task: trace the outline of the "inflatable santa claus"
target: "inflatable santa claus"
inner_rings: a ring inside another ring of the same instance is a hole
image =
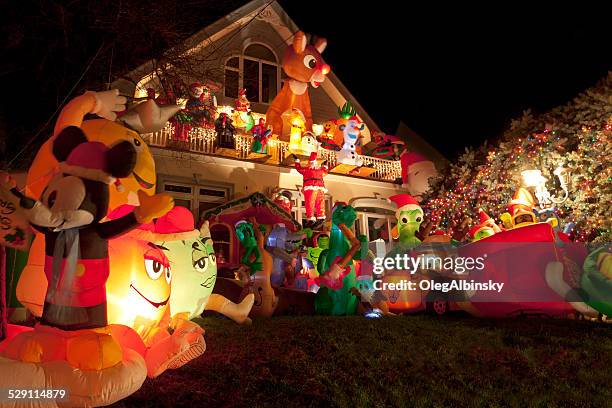
[[[418,153],[412,151],[402,154],[400,158],[402,173],[402,183],[408,190],[411,195],[418,199],[429,189],[429,178],[436,176],[438,174],[436,169],[434,163]]]
[[[294,155],[295,168],[303,177],[303,191],[305,200],[306,214],[306,219],[304,227],[311,227],[319,226],[324,222],[326,217],[325,210],[325,194],[327,190],[324,183],[324,177],[330,172],[325,161],[319,165],[317,161],[317,153],[315,152],[310,154],[308,167],[303,167],[298,157]]]

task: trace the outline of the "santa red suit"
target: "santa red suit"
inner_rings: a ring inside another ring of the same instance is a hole
[[[306,213],[306,217],[308,221],[324,220],[326,218],[325,211],[325,194],[327,190],[324,183],[324,178],[329,172],[329,168],[324,164],[320,166],[317,162],[317,153],[314,152],[310,155],[308,167],[303,167],[299,159],[295,157],[295,168],[303,177],[303,191],[305,199]]]

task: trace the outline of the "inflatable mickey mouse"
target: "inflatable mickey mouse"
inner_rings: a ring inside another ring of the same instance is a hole
[[[126,177],[134,168],[136,153],[131,143],[123,141],[109,147],[99,142],[89,142],[80,128],[69,125],[53,140],[53,154],[60,163],[60,171],[45,188],[39,202],[25,196],[12,185],[11,191],[17,198],[32,226],[45,235],[45,274],[49,283],[46,295],[41,323],[65,330],[77,330],[107,326],[105,284],[109,274],[108,240],[166,213],[173,207],[173,199],[168,195],[162,194],[147,196],[145,192],[139,191],[140,206],[132,213],[112,221],[99,222],[107,214],[109,198],[109,185],[114,183],[117,178]]]

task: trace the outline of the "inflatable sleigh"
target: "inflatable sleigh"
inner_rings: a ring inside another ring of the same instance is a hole
[[[503,317],[522,316],[545,317],[568,317],[577,311],[584,313],[590,311],[579,298],[572,298],[572,273],[579,272],[574,266],[582,264],[586,255],[586,249],[580,244],[570,243],[547,223],[538,223],[502,232],[459,248],[457,256],[467,258],[483,258],[484,268],[465,278],[483,282],[491,282],[505,283],[502,292],[479,290],[466,292],[467,302],[457,302],[461,308],[474,315],[482,317]]]

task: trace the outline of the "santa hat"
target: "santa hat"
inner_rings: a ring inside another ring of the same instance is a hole
[[[201,233],[193,226],[195,225],[193,216],[190,210],[180,206],[176,206],[165,215],[159,218],[154,222],[139,225],[135,230],[130,231],[127,235],[133,238],[154,242],[164,242],[194,239],[198,237]],[[119,218],[132,212],[137,207],[130,205],[122,205],[109,213],[107,217],[111,220]]]
[[[501,230],[490,217],[483,209],[479,208],[478,211],[479,223],[470,229],[468,233],[472,239],[477,232],[484,228],[490,228],[494,233],[501,232]]]
[[[316,162],[317,158],[317,152],[312,152],[309,157],[309,162]]]
[[[408,182],[408,172],[410,167],[418,163],[431,162],[429,159],[422,155],[413,151],[403,153],[400,157],[403,184]]]
[[[527,207],[530,211],[535,204],[533,197],[530,192],[526,189],[521,187],[516,192],[509,204],[508,208],[511,214],[516,208]]]
[[[426,161],[430,161],[429,159],[422,155],[416,152],[412,151],[411,151],[406,153],[406,154],[402,156],[402,164],[403,164],[408,167],[417,163]]]
[[[479,224],[474,226],[468,231],[469,237],[473,239],[478,232],[482,230],[487,228],[495,232],[495,231],[491,226],[482,224]]]
[[[489,221],[491,221],[491,219],[487,213],[483,210],[479,208],[478,211],[479,218],[479,222],[482,226],[483,225]]]
[[[391,202],[395,203],[397,207],[396,213],[396,217],[398,217],[400,212],[404,211],[417,210],[415,209],[422,210],[416,199],[412,196],[408,194],[399,194],[393,196],[388,199]]]
[[[495,233],[502,232],[502,230],[495,222],[484,210],[480,209],[478,210],[479,214],[479,224],[482,226],[487,226],[493,229]]]
[[[108,173],[107,166],[107,153],[109,149],[106,145],[100,142],[86,142],[78,145],[72,150],[64,162],[60,163],[60,168],[63,173],[76,176],[85,179],[103,182],[106,184],[113,184],[117,179]]]
[[[157,219],[155,223],[155,233],[157,238],[156,241],[173,241],[193,239],[197,238],[200,234],[198,230],[196,229],[193,214],[189,209],[180,206],[176,206],[163,216]]]

